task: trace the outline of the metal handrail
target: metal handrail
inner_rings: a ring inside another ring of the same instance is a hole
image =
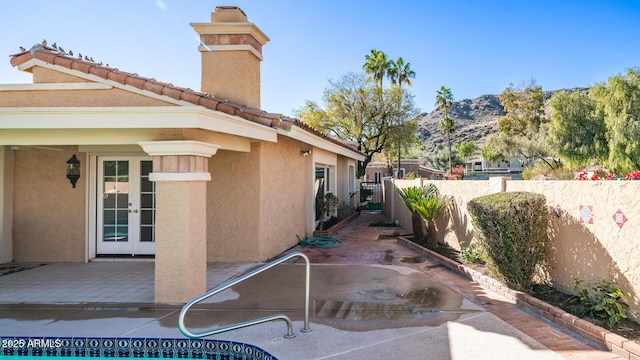
[[[310,262],[307,256],[300,252],[293,252],[269,263],[238,278],[223,284],[191,300],[183,306],[178,319],[178,326],[182,334],[190,338],[200,338],[262,323],[275,320],[282,320],[286,322],[288,330],[285,336],[286,339],[294,338],[292,322],[286,315],[280,314],[248,321],[226,326],[214,330],[198,333],[192,333],[185,328],[184,321],[185,315],[190,308],[200,302],[228,288],[294,257],[302,257],[305,262],[304,326],[301,332],[310,332],[309,321],[309,294],[310,272]]]

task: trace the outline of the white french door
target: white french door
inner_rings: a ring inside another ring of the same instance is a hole
[[[127,156],[125,157],[98,157],[97,176],[97,235],[96,254],[101,255],[151,255],[155,253],[155,183],[148,180],[149,174],[152,170],[152,160],[147,157],[139,157]]]

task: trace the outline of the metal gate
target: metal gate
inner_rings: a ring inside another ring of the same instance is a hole
[[[377,212],[381,211],[382,197],[382,188],[381,183],[377,182],[362,182],[360,185],[360,207],[362,211]]]

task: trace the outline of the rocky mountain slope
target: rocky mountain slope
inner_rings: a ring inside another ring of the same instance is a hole
[[[483,146],[487,138],[492,134],[498,131],[497,126],[497,119],[506,114],[499,100],[499,95],[483,95],[474,99],[466,99],[454,102],[452,107],[448,109],[448,115],[455,121],[455,130],[452,136],[452,144],[473,140],[479,148]],[[428,153],[433,153],[438,144],[446,145],[446,137],[438,127],[438,124],[444,116],[444,112],[436,108],[433,112],[421,114],[418,120],[417,136],[425,146]],[[545,109],[546,115],[550,116],[549,100],[557,91],[588,91],[584,88],[573,88],[544,92]]]

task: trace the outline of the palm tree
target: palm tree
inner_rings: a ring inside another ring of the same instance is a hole
[[[393,84],[399,86],[401,92],[402,94],[402,86],[405,82],[408,86],[412,86],[411,78],[415,78],[416,74],[410,67],[410,63],[405,63],[401,56],[395,61],[391,60],[389,63],[390,66],[387,74]],[[398,178],[400,178],[401,158],[401,146],[399,141],[398,144],[398,162],[397,166],[398,170]],[[398,103],[399,109],[402,103]]]
[[[420,188],[416,187],[397,189],[397,191],[403,201],[412,213],[412,223],[415,242],[423,243],[430,249],[435,249],[437,246],[437,240],[435,234],[435,221],[446,208],[451,201],[451,198],[447,196],[441,196],[436,186],[432,182],[425,187]]]
[[[449,171],[451,174],[452,164],[452,160],[451,153],[452,155],[451,144],[451,135],[454,131],[455,127],[455,123],[448,116],[447,108],[452,106],[454,100],[450,89],[443,86],[437,91],[436,100],[436,105],[440,110],[444,110],[445,115],[443,119],[439,122],[439,127],[447,136],[448,151],[449,163]]]
[[[411,78],[415,78],[416,74],[413,70],[410,69],[410,63],[405,63],[401,56],[396,61],[390,60],[390,67],[388,71],[388,76],[393,84],[397,84],[401,89],[403,82],[410,86],[412,86]]]
[[[387,60],[387,55],[383,52],[376,49],[371,49],[369,54],[364,56],[366,61],[363,65],[363,70],[371,76],[366,80],[370,81],[372,80],[376,82],[381,92],[383,85],[383,79],[388,76],[388,72],[390,68],[391,61]]]

